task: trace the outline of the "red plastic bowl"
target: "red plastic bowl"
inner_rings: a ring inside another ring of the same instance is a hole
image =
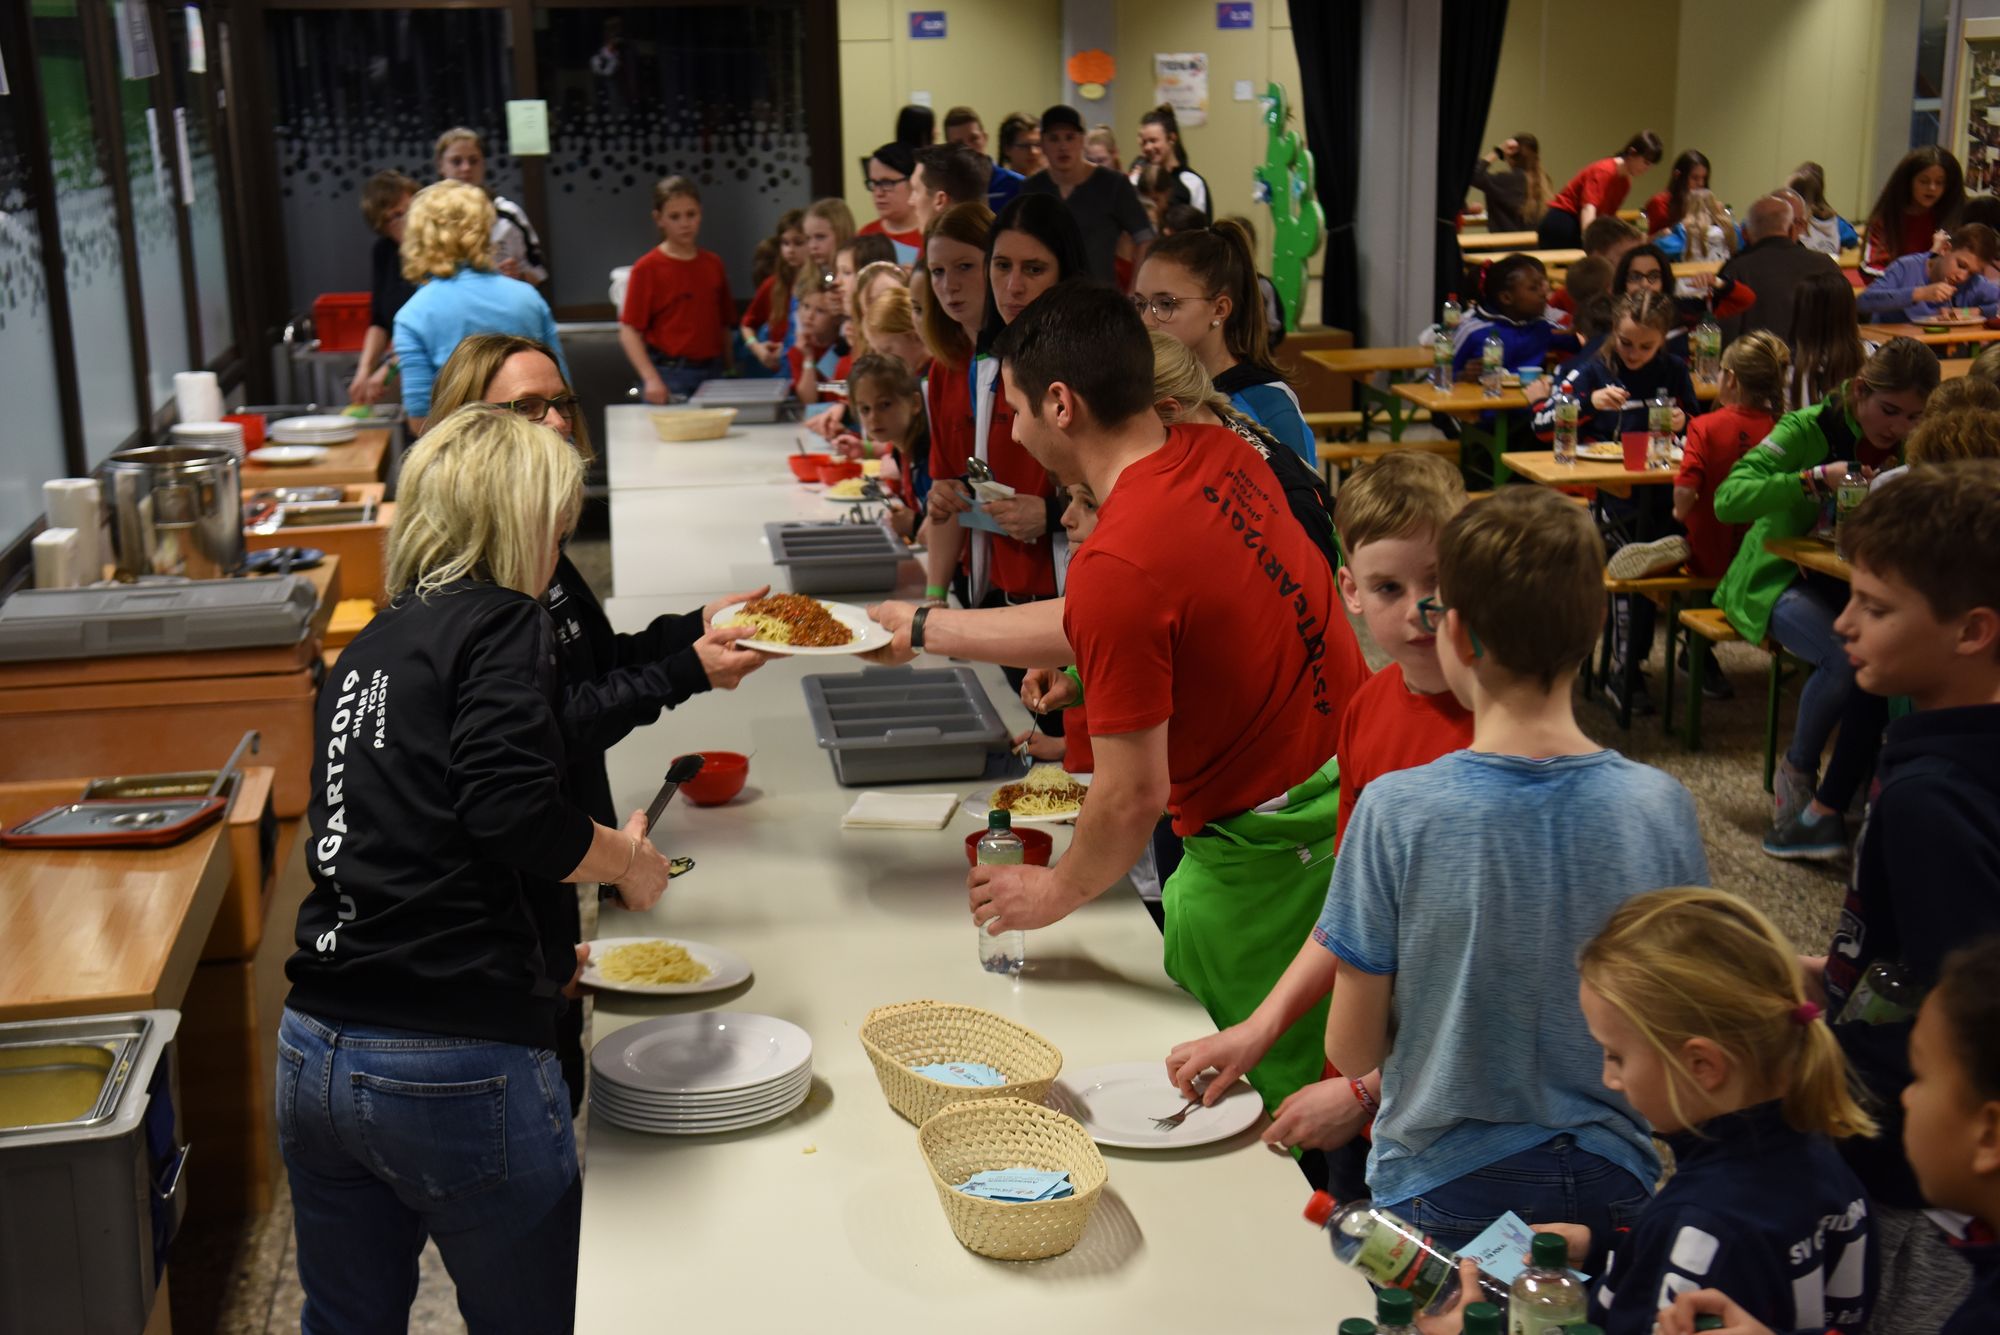
[[[817,474],[818,480],[822,485],[830,486],[845,480],[862,476],[863,470],[861,463],[855,460],[829,460],[818,467]]]
[[[1025,847],[1025,861],[1027,865],[1047,866],[1052,852],[1052,837],[1042,830],[1020,826],[1012,831],[1023,840]],[[970,833],[965,840],[965,851],[969,865],[977,865],[976,851],[978,842],[987,832],[984,828]]]
[[[787,456],[788,465],[795,478],[801,482],[817,482],[819,467],[831,461],[832,455],[818,453],[802,454],[795,453]]]
[[[727,803],[741,792],[747,780],[749,758],[739,753],[716,751],[703,751],[704,766],[699,773],[681,786],[680,791],[689,801],[698,806],[712,806]]]

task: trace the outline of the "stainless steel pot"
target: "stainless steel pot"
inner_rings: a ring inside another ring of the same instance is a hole
[[[228,576],[241,567],[244,557],[239,463],[227,450],[175,445],[128,449],[111,455],[97,470],[109,522],[111,547],[119,580],[131,581],[145,575],[177,575],[200,579]]]

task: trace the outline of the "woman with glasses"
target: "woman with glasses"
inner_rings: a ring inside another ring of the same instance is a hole
[[[1139,268],[1132,300],[1149,327],[1169,334],[1195,352],[1219,391],[1240,411],[1260,424],[1287,447],[1317,469],[1316,445],[1296,396],[1270,355],[1268,330],[1250,238],[1237,221],[1226,218],[1210,228],[1174,234],[1153,245]]]
[[[733,689],[768,658],[735,645],[755,632],[743,627],[712,627],[711,622],[721,608],[768,592],[766,588],[725,596],[684,614],[661,616],[636,635],[615,633],[599,601],[565,553],[559,553],[541,596],[553,620],[560,681],[558,710],[564,754],[564,789],[570,801],[608,825],[614,810],[604,754],[634,729],[655,723],[662,713],[709,689]],[[433,405],[440,420],[465,405],[484,402],[550,428],[570,442],[587,466],[592,454],[579,404],[548,346],[517,335],[480,334],[460,343],[438,378]],[[580,918],[575,894],[556,895],[545,924],[546,949],[551,959],[567,958],[580,938]],[[573,1007],[560,1028],[558,1048],[574,1107],[582,1097],[581,1011]]]
[[[403,400],[413,431],[420,433],[432,411],[433,381],[464,338],[481,333],[509,333],[537,340],[547,348],[566,376],[556,325],[547,304],[531,285],[495,272],[491,239],[495,207],[480,187],[449,179],[431,185],[413,196],[405,220],[401,251],[403,276],[420,286],[394,317],[393,341],[401,369]]]
[[[916,263],[923,246],[923,231],[916,216],[910,180],[916,165],[914,149],[902,142],[881,145],[862,165],[865,179],[877,217],[859,229],[859,235],[884,235],[896,246],[895,262],[908,266]]]
[[[582,505],[583,459],[554,432],[501,409],[472,405],[440,421],[406,459],[386,558],[392,600],[341,653],[316,703],[309,870],[314,885],[299,909],[275,1071],[276,1118],[293,1201],[305,1331],[404,1330],[426,1238],[437,1241],[468,1329],[478,1335],[566,1332],[573,1329],[581,1186],[564,1076],[552,1049],[579,957],[549,944],[538,919],[576,883],[608,883],[628,908],[645,911],[659,900],[671,873],[638,811],[620,829],[595,819],[567,792],[554,629],[539,601]]]

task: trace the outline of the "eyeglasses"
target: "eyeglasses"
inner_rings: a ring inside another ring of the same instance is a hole
[[[1171,322],[1183,304],[1199,301],[1213,301],[1215,297],[1182,298],[1169,295],[1163,295],[1149,298],[1134,293],[1130,299],[1135,310],[1143,318],[1150,311],[1154,318],[1162,322]]]
[[[580,401],[577,396],[571,394],[552,398],[540,396],[527,396],[510,401],[492,403],[488,406],[505,409],[533,422],[543,423],[552,409],[562,415],[565,420],[574,420]]]
[[[1628,270],[1628,287],[1633,283],[1642,283],[1650,287],[1664,288],[1664,274],[1658,269],[1651,270]]]
[[[910,179],[906,176],[901,176],[890,178],[882,178],[872,177],[867,180],[867,187],[871,193],[883,193],[905,183]]]
[[[1434,635],[1440,633],[1444,614],[1450,609],[1434,595],[1420,600],[1417,605],[1419,624],[1424,633]],[[1477,636],[1468,625],[1466,629],[1475,658],[1483,655],[1483,648]]]

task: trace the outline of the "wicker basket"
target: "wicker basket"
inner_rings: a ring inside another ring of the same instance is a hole
[[[919,1142],[950,1225],[962,1245],[978,1254],[1001,1260],[1031,1260],[1062,1254],[1077,1245],[1107,1180],[1107,1168],[1095,1144],[1075,1120],[1037,1103],[1010,1098],[956,1103],[927,1120],[919,1130]],[[954,1187],[978,1171],[1020,1167],[1069,1172],[1073,1196],[1044,1202],[1001,1202],[970,1196]]]
[[[1040,1104],[1062,1066],[1062,1053],[1040,1035],[997,1014],[971,1006],[925,1000],[880,1007],[870,1012],[859,1031],[888,1102],[900,1114],[917,1126],[949,1104],[1009,1097]],[[910,1067],[942,1061],[974,1061],[986,1063],[1009,1077],[1010,1083],[1001,1086],[973,1087],[943,1083],[918,1074]]]
[[[651,418],[658,437],[663,442],[684,442],[719,438],[727,434],[737,414],[737,408],[718,408],[714,409],[684,409],[668,412],[653,412]]]

